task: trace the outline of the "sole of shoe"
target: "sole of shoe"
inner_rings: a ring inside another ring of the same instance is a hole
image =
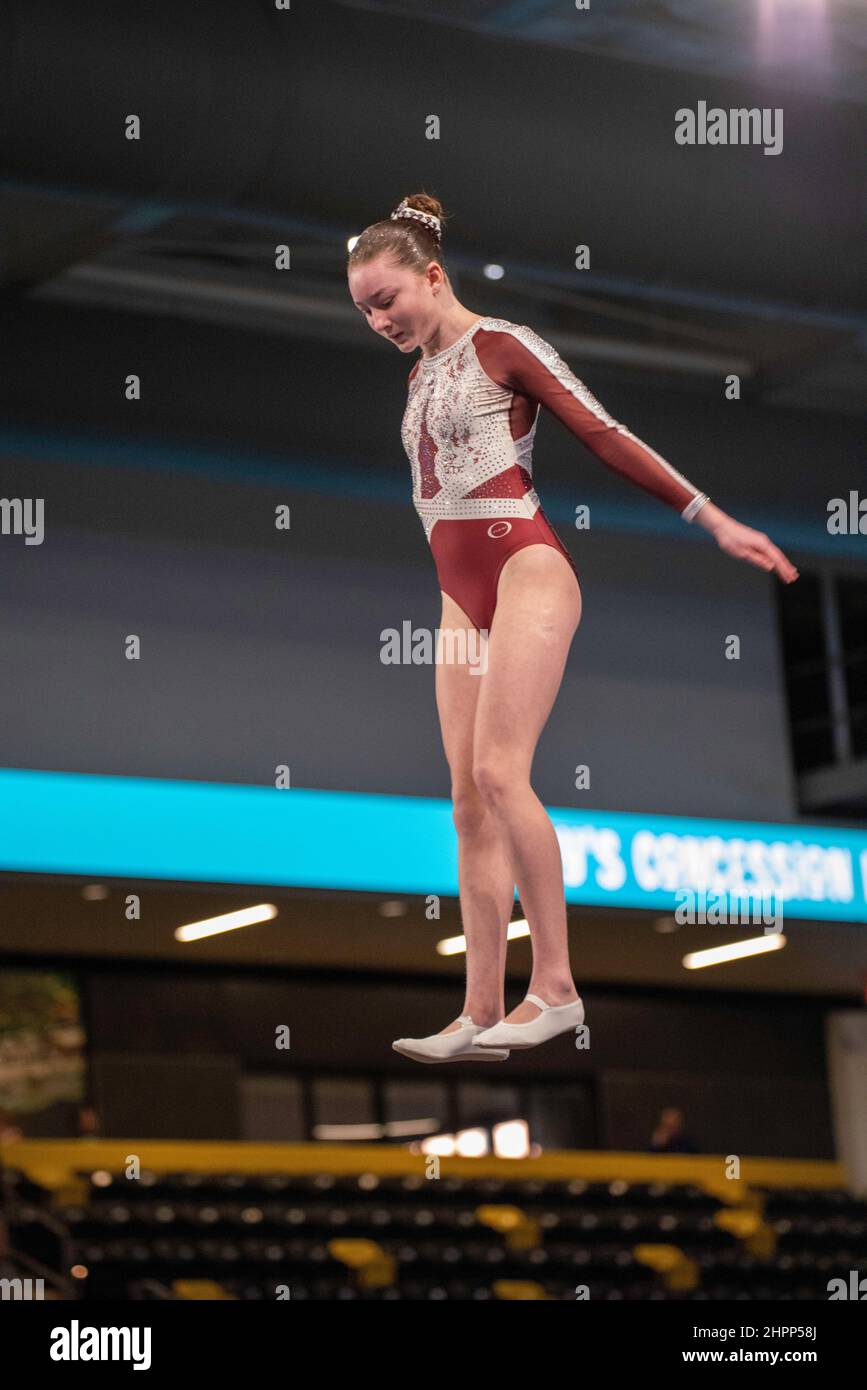
[[[483,1052],[481,1048],[477,1052],[461,1053],[446,1057],[434,1057],[417,1053],[410,1049],[399,1047],[396,1043],[392,1043],[393,1049],[400,1054],[418,1062],[431,1064],[461,1061],[504,1061],[508,1059],[509,1051],[501,1048],[497,1049],[487,1049]]]

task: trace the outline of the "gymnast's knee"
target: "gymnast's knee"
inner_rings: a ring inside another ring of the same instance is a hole
[[[473,781],[482,800],[488,809],[497,812],[515,791],[520,780],[516,777],[515,770],[506,758],[480,760],[473,768]]]
[[[488,807],[472,779],[462,779],[460,783],[452,785],[453,821],[458,835],[473,835],[481,829],[488,814]]]

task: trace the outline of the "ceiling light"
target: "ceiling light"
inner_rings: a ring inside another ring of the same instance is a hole
[[[249,908],[243,909],[195,922],[176,928],[174,935],[178,941],[190,941],[267,921],[275,917],[279,911],[274,904],[264,903]]]
[[[466,935],[462,935],[440,940],[436,945],[436,952],[441,955],[454,955],[466,952]],[[525,919],[517,919],[508,924],[507,931],[507,941],[530,935],[529,923]]]
[[[690,953],[683,957],[682,965],[687,969],[697,969],[781,949],[788,943],[782,933],[773,932],[765,936],[743,940],[726,945]]]

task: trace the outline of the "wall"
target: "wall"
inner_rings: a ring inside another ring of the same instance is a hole
[[[829,1158],[834,1156],[825,1072],[824,1019],[829,1007],[817,999],[584,989],[591,1046],[577,1051],[571,1034],[513,1057],[497,1075],[434,1075],[407,1062],[391,1049],[392,1039],[406,1034],[408,1019],[419,1037],[437,1028],[450,1009],[441,984],[416,980],[327,973],[124,970],[107,964],[82,970],[89,1044],[94,1057],[109,1057],[115,1074],[126,1057],[130,1074],[148,1074],[141,1058],[176,1065],[175,1110],[184,1111],[178,1096],[188,1055],[201,1064],[210,1056],[215,1079],[231,1063],[244,1075],[286,1082],[302,1076],[329,1079],[333,1085],[372,1080],[389,1087],[413,1089],[396,1118],[433,1114],[447,1126],[534,1112],[539,1125],[555,1133],[557,1111],[571,1107],[578,1113],[558,1142],[564,1146],[646,1150],[661,1108],[679,1104],[702,1152]],[[378,1114],[352,1111],[353,1093],[330,1112],[331,1122],[370,1121]],[[236,1112],[231,1106],[222,1119],[212,1118],[209,1133],[235,1137]],[[140,1111],[164,1125],[161,1099],[143,1097]],[[459,1083],[459,1116],[451,1112],[441,1082]],[[290,1049],[275,1048],[276,1027],[289,1027]],[[125,1102],[123,1134],[130,1134],[130,1106]],[[208,1123],[198,1095],[195,1122]],[[507,991],[507,1010],[521,995]],[[528,1105],[528,1086],[542,1098]]]
[[[397,436],[407,367],[378,354],[247,335],[239,352],[237,336],[216,327],[31,305],[15,325],[22,349],[4,380],[9,401],[2,494],[45,497],[47,533],[42,546],[24,546],[21,536],[0,536],[4,574],[0,638],[10,677],[0,687],[0,765],[266,784],[288,762],[294,785],[447,796],[450,782],[439,736],[432,667],[382,665],[379,633],[404,622],[432,628],[440,617],[434,565],[410,501],[408,466]],[[545,508],[576,558],[585,608],[557,704],[540,741],[534,768],[535,788],[548,804],[731,817],[794,818],[773,579],[722,554],[707,535],[616,476],[543,412],[537,437],[536,472]],[[802,514],[820,529],[828,488],[854,482],[855,421],[713,403],[694,394],[639,388],[593,374],[592,383],[609,409],[742,520],[778,504],[782,521]],[[134,366],[143,378],[144,399],[134,405],[121,399],[122,373]],[[591,531],[569,530],[575,505],[591,500]],[[142,638],[142,660],[130,663],[122,655],[128,634]],[[275,531],[274,508],[291,506],[291,529]],[[741,637],[741,660],[723,659],[728,634]],[[575,790],[573,768],[589,764],[591,788]],[[826,439],[829,464],[818,477],[813,450]]]

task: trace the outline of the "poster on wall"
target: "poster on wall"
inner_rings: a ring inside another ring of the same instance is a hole
[[[75,980],[68,975],[46,970],[29,971],[10,969],[0,971],[0,1110],[16,1116],[34,1115],[60,1102],[81,1101],[85,1086],[85,1036],[80,1017],[80,999]]]

